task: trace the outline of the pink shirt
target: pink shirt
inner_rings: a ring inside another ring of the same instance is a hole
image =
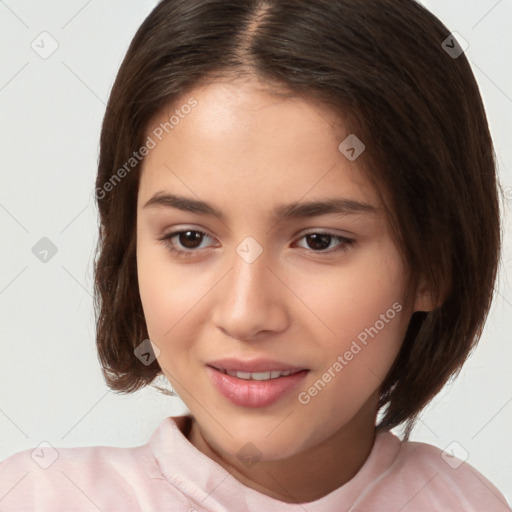
[[[130,448],[108,447],[53,448],[45,447],[20,451],[0,463],[0,511],[105,512],[109,511],[234,512],[423,512],[444,511],[504,512],[510,510],[502,494],[484,477],[468,464],[451,459],[445,462],[439,449],[424,443],[402,442],[390,432],[378,433],[370,455],[361,469],[350,481],[318,500],[303,504],[289,504],[267,496],[240,483],[223,468],[194,447],[183,433],[186,416],[165,418],[145,445]]]

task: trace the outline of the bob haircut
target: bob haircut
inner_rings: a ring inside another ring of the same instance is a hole
[[[97,348],[104,378],[112,390],[129,393],[151,383],[162,372],[156,360],[146,366],[134,354],[135,349],[148,335],[138,288],[136,260],[136,209],[141,163],[126,171],[126,164],[144,144],[152,119],[195,86],[226,78],[256,77],[268,84],[268,92],[320,100],[341,117],[345,127],[367,146],[357,161],[359,170],[371,181],[380,196],[400,254],[410,271],[411,284],[424,276],[433,294],[435,310],[413,313],[400,351],[381,387],[378,406],[382,414],[378,429],[389,429],[406,422],[406,439],[419,413],[460,368],[480,338],[491,304],[501,250],[500,212],[494,150],[479,89],[465,55],[444,24],[415,0],[163,0],[155,7],[133,37],[112,89],[102,127],[96,193],[100,222],[94,269]],[[448,47],[461,50],[450,54]]]

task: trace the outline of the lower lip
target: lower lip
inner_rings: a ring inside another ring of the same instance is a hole
[[[208,373],[214,384],[221,394],[233,403],[239,406],[255,408],[269,406],[290,392],[304,380],[308,370],[303,370],[292,375],[262,381],[242,379],[228,375],[214,368],[207,366]]]

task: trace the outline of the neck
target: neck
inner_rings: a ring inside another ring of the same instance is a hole
[[[220,465],[242,484],[266,495],[287,503],[305,503],[319,499],[343,485],[355,476],[367,459],[373,447],[375,436],[376,407],[373,399],[365,405],[349,423],[344,425],[331,436],[319,444],[285,459],[266,461],[260,461],[248,471],[235,457],[224,456],[214,449],[205,438],[197,422],[193,417],[188,439],[195,447]]]

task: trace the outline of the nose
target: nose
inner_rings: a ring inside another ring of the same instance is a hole
[[[264,249],[260,255],[253,260],[241,256],[235,252],[232,261],[232,268],[217,287],[217,294],[213,317],[214,324],[227,335],[237,340],[248,341],[258,339],[270,333],[277,333],[286,329],[289,322],[289,312],[287,306],[287,302],[292,295],[278,276],[279,272],[271,262],[269,254]]]

